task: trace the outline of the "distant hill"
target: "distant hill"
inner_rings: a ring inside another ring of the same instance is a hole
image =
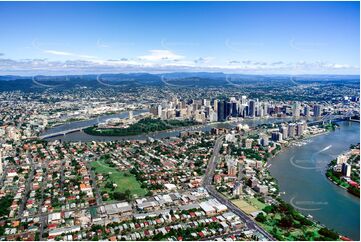
[[[144,86],[194,87],[223,87],[230,86],[234,84],[238,85],[249,85],[255,83],[261,83],[268,84],[272,81],[277,81],[277,83],[289,81],[290,75],[255,75],[233,74],[227,74],[220,72],[213,73],[205,72],[176,72],[174,73],[153,74],[147,73],[111,74],[94,75],[96,74],[82,75],[58,76],[39,76],[33,77],[5,75],[7,76],[0,76],[0,91],[10,91],[19,90],[27,92],[32,91],[42,91],[50,88],[59,90],[83,87],[92,88],[118,88]],[[299,82],[327,82],[341,84],[337,82],[346,80],[353,81],[359,81],[359,77],[354,75],[353,76],[327,75],[301,75],[292,77]]]

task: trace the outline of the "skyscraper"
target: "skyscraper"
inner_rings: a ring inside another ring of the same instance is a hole
[[[277,131],[273,132],[272,131],[271,138],[274,142],[275,141],[282,141],[282,133],[281,133]]]
[[[314,117],[320,117],[321,115],[321,106],[319,105],[314,105],[313,108],[313,113]]]
[[[283,139],[287,139],[288,137],[288,127],[286,126],[282,126],[280,130],[282,134]]]
[[[256,108],[255,105],[256,107],[256,102],[254,100],[250,100],[249,105],[249,116],[251,117],[255,117],[256,112]]]
[[[219,103],[218,101],[218,106],[217,111],[218,121],[223,122],[221,121],[225,121],[226,117],[226,101],[220,101]]]
[[[301,123],[297,123],[297,127],[296,132],[297,130],[296,135],[298,136],[302,136],[303,135],[304,127],[304,123],[300,122]]]
[[[289,128],[288,133],[290,138],[292,138],[296,136],[296,124],[292,123],[290,125],[289,123],[288,130]]]
[[[310,107],[307,105],[305,105],[304,110],[304,116],[309,117],[310,115]]]
[[[296,101],[293,105],[292,113],[293,117],[298,118],[300,117],[300,106],[299,102]]]

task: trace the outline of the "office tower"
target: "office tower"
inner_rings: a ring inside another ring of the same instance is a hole
[[[319,105],[314,105],[313,108],[313,113],[314,117],[320,117],[321,115],[321,106]]]
[[[249,116],[249,106],[242,106],[242,110],[241,113],[243,117],[245,117]]]
[[[230,102],[225,102],[225,117],[226,119],[231,115],[232,111],[232,103]]]
[[[225,101],[222,101],[218,102],[217,112],[218,120],[219,121],[221,122],[226,120],[226,115],[225,117],[226,111],[226,103]]]
[[[231,116],[233,117],[237,117],[238,115],[237,103],[236,102],[232,102],[231,105]]]
[[[256,102],[254,100],[250,100],[249,105],[249,116],[251,117],[255,117],[256,113]]]
[[[234,97],[230,97],[230,99],[229,99],[231,103],[232,101],[232,103],[237,101],[238,100]]]
[[[300,106],[299,102],[296,101],[293,105],[292,114],[293,117],[298,118],[300,117]]]
[[[305,105],[304,110],[304,116],[309,117],[310,115],[310,107],[307,105]]]
[[[213,104],[214,108],[214,111],[217,112],[218,112],[218,110],[219,100],[215,99],[217,100],[214,100],[214,106]]]
[[[247,103],[247,97],[246,96],[242,96],[241,99],[241,103],[242,105],[246,105]]]
[[[211,102],[206,99],[203,99],[203,104],[202,102],[203,106],[209,106],[210,103]]]
[[[212,122],[216,122],[218,121],[218,117],[217,112],[211,109],[210,108],[209,117],[209,121]]]

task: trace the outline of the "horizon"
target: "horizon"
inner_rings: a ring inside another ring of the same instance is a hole
[[[270,76],[287,77],[291,76],[296,77],[324,77],[328,76],[335,77],[356,77],[360,78],[360,74],[326,74],[328,73],[322,74],[275,74],[267,73],[257,74],[235,73],[214,72],[208,71],[192,71],[188,72],[184,71],[180,72],[175,71],[173,72],[161,72],[157,73],[143,72],[122,72],[115,73],[117,72],[111,73],[98,73],[76,74],[51,74],[47,75],[43,74],[35,75],[18,75],[14,74],[4,75],[0,74],[0,76],[19,77],[33,77],[40,76],[49,77],[72,76],[80,76],[103,75],[121,75],[144,74],[157,75],[172,74],[201,74],[199,73],[206,74],[215,74],[232,75],[259,76]]]
[[[4,38],[0,38],[0,75],[19,75],[23,76],[46,75],[85,75],[95,73],[127,73],[144,72],[149,73],[184,72],[223,72],[229,74],[262,75],[359,75],[360,59],[359,2],[349,2],[186,2],[94,2],[0,2],[0,17],[7,20],[0,23]]]

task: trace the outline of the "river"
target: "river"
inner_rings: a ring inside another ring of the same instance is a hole
[[[69,142],[75,142],[82,141],[80,142],[103,141],[128,140],[144,140],[149,137],[157,139],[172,137],[178,136],[181,131],[195,131],[193,130],[210,131],[213,127],[222,128],[228,128],[235,127],[238,123],[247,124],[252,127],[262,124],[266,124],[283,122],[293,120],[290,118],[264,118],[262,119],[246,119],[242,121],[238,122],[226,123],[214,123],[202,125],[194,127],[184,127],[173,130],[160,131],[158,132],[147,134],[131,136],[101,136],[89,135],[81,131],[70,133],[63,136],[58,136],[47,138],[45,139],[49,141],[58,140]],[[128,112],[122,112],[122,113],[110,115],[103,115],[98,118],[94,118],[89,120],[71,122],[54,127],[47,130],[40,135],[48,135],[53,133],[62,132],[67,130],[71,130],[76,128],[95,125],[106,120],[110,118],[128,118]],[[138,110],[133,112],[135,116],[148,110]]]
[[[360,206],[359,199],[329,181],[324,174],[328,163],[342,153],[348,150],[350,145],[360,142],[359,137],[359,123],[344,121],[339,123],[341,127],[335,131],[308,139],[308,143],[302,146],[293,146],[288,148],[270,161],[271,166],[270,169],[271,173],[279,182],[280,190],[285,192],[283,198],[306,215],[310,214],[319,222],[355,240],[360,240],[359,231],[360,223],[359,210]],[[209,131],[213,127],[233,127],[238,123],[216,123],[201,126],[196,128],[192,127],[186,127],[172,131],[161,131],[157,133],[127,137],[99,136],[88,135],[81,131],[46,139],[49,140],[60,140],[68,142],[76,142],[127,140],[143,140],[149,137],[158,139],[177,136],[181,130],[196,130]],[[86,125],[93,125],[112,117],[127,118],[128,112],[115,115],[108,115],[95,119],[84,121],[73,122],[50,129],[45,133],[52,133]],[[291,120],[290,119],[272,118],[269,119],[245,120],[240,123],[247,124],[252,127],[260,124],[275,123]],[[144,111],[134,112],[135,115]]]
[[[300,146],[293,146],[285,150],[270,161],[270,172],[278,181],[281,192],[286,192],[282,196],[283,199],[291,204],[301,212],[306,215],[310,214],[316,220],[330,228],[334,229],[338,232],[355,240],[359,240],[360,236],[360,202],[358,198],[330,182],[325,175],[325,171],[329,162],[340,154],[348,150],[351,144],[355,144],[360,142],[360,127],[359,123],[345,121],[339,122],[340,128],[326,134],[317,136],[309,139],[307,144]]]

